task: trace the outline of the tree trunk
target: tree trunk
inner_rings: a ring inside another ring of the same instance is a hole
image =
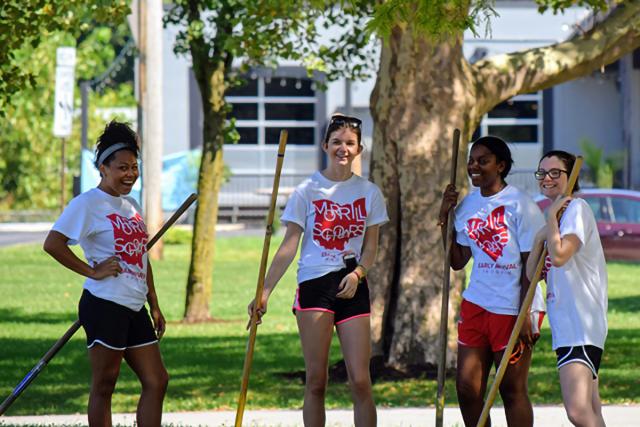
[[[372,339],[374,356],[382,356],[387,365],[403,371],[411,367],[429,367],[437,362],[438,337],[444,255],[440,229],[436,225],[442,192],[450,177],[451,141],[454,128],[462,130],[457,188],[465,189],[468,181],[466,171],[467,143],[482,117],[498,103],[518,94],[532,92],[582,76],[603,65],[608,64],[640,46],[640,0],[630,0],[618,5],[591,29],[563,43],[489,58],[470,66],[462,55],[462,34],[434,40],[413,30],[410,25],[396,26],[382,44],[380,68],[370,103],[374,126],[371,175],[386,197],[390,220],[381,233],[379,257],[370,275],[372,306]],[[452,277],[449,313],[448,367],[455,365],[456,315],[460,299],[462,275]]]
[[[190,269],[188,278],[184,320],[188,322],[196,322],[210,319],[209,303],[212,295],[212,274],[215,244],[215,227],[217,222],[218,208],[218,196],[222,180],[223,170],[223,158],[224,130],[226,115],[224,108],[224,83],[225,65],[221,62],[211,73],[199,72],[198,63],[194,58],[194,69],[202,95],[204,121],[203,130],[203,142],[202,155],[198,183],[198,192],[199,196],[195,216]]]
[[[472,108],[472,73],[462,54],[462,37],[447,39],[436,45],[408,30],[396,28],[383,44],[380,69],[371,101],[374,122],[372,178],[381,188],[386,198],[390,219],[381,236],[379,256],[371,275],[372,295],[372,334],[374,355],[384,355],[387,364],[399,370],[436,364],[444,256],[439,227],[436,226],[442,191],[450,178],[452,133],[456,127],[462,131],[459,164],[465,165],[466,142],[479,119]],[[456,332],[454,319],[460,299],[462,277],[458,275],[451,280],[448,366],[454,365]],[[460,166],[458,188],[465,187],[466,175]]]

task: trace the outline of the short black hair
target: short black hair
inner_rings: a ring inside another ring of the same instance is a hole
[[[120,143],[126,144],[126,146],[110,154],[102,163],[103,164],[108,165],[113,159],[115,152],[125,149],[131,151],[138,159],[139,155],[138,137],[136,133],[131,129],[130,124],[113,120],[106,125],[104,130],[97,140],[94,164],[97,169],[100,165],[98,161],[101,155],[105,150],[114,145]]]
[[[488,135],[479,138],[472,143],[472,147],[476,145],[481,145],[487,148],[490,152],[496,156],[497,162],[505,162],[505,167],[500,175],[503,180],[506,178],[510,171],[514,162],[512,156],[510,149],[505,141],[497,136]]]
[[[557,157],[564,165],[567,171],[567,176],[569,177],[572,171],[576,161],[576,157],[574,154],[561,150],[551,150],[543,155],[540,160],[539,164],[543,159],[553,157]],[[579,176],[578,176],[574,185],[572,193],[580,190],[579,180]]]

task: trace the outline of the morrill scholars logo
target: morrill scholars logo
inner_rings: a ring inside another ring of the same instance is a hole
[[[367,212],[366,214],[365,198],[356,199],[352,204],[346,204],[342,205],[326,199],[313,201],[315,212],[315,218],[313,230],[313,239],[322,247],[326,249],[344,250],[346,243],[352,238],[363,235],[365,229]]]
[[[121,260],[130,265],[136,265],[143,269],[143,263],[142,258],[145,252],[148,239],[148,235],[142,217],[138,214],[131,218],[126,218],[115,213],[107,216],[113,227],[116,254]]]
[[[500,206],[492,211],[485,220],[478,218],[473,218],[468,220],[468,235],[494,262],[500,257],[506,244],[509,240],[509,236],[504,219],[504,214],[505,210],[504,206]]]

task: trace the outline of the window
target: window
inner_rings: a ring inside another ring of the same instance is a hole
[[[280,130],[285,129],[289,130],[288,144],[295,145],[312,146],[318,143],[319,124],[317,119],[318,109],[318,99],[315,85],[312,79],[304,77],[277,76],[260,75],[256,72],[252,72],[246,79],[244,84],[228,90],[226,100],[233,107],[229,116],[235,118],[236,128],[240,134],[239,144],[255,144],[261,146],[278,144]],[[304,70],[300,69],[301,76],[305,75]],[[289,74],[296,75],[295,71]]]
[[[585,195],[584,199],[588,204],[593,212],[594,216],[597,221],[609,221],[608,206],[606,198],[600,197],[586,197]]]
[[[632,199],[620,197],[612,197],[611,200],[615,221],[618,223],[633,223],[640,224],[640,201]]]
[[[235,118],[237,120],[258,120],[258,104],[254,103],[238,103],[232,105],[232,110],[230,116]]]
[[[252,127],[238,127],[237,130],[240,136],[240,141],[239,139],[238,144],[258,144],[258,128]]]
[[[535,144],[542,143],[543,128],[542,101],[542,92],[538,92],[532,94],[520,95],[499,104],[484,117],[478,129],[474,132],[473,139],[476,139],[481,136],[490,135],[498,136],[510,143],[516,143]]]
[[[313,145],[314,141],[315,128],[311,127],[312,128],[290,128],[286,129],[288,132],[287,144],[304,145]],[[265,144],[279,144],[279,135],[282,128],[278,127],[265,128]]]

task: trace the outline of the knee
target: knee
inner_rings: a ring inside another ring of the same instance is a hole
[[[324,397],[326,391],[327,383],[327,372],[308,372],[306,376],[306,390],[313,395],[320,397]]]
[[[577,426],[588,425],[589,419],[596,415],[591,407],[587,407],[586,405],[570,404],[565,406],[567,416],[573,425]]]
[[[475,384],[471,381],[466,380],[462,378],[457,378],[456,383],[456,388],[458,399],[461,404],[482,401],[483,397],[479,386]]]
[[[352,393],[356,399],[365,399],[372,395],[371,388],[371,381],[369,375],[364,374],[362,375],[355,375],[349,379],[349,382]]]
[[[164,366],[160,371],[141,380],[143,388],[147,391],[153,392],[160,395],[164,395],[166,392],[169,380],[169,376]]]
[[[114,391],[116,384],[119,372],[118,370],[110,372],[103,372],[97,375],[95,373],[92,380],[92,394],[107,397],[112,395]]]
[[[528,390],[526,382],[521,383],[509,382],[503,382],[499,388],[500,394],[504,404],[509,405],[513,402],[515,402],[528,399]]]

